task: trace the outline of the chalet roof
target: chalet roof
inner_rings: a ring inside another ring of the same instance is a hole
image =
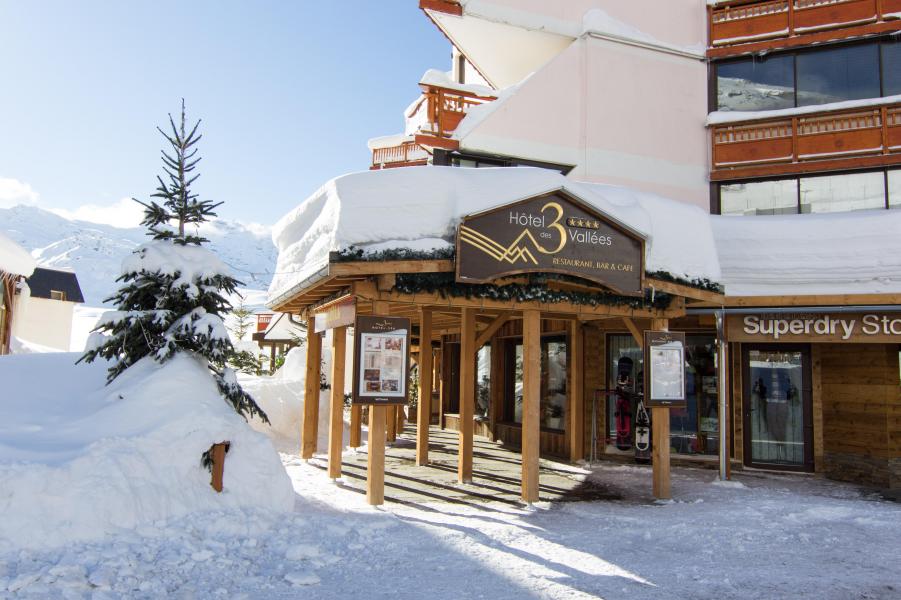
[[[267,328],[264,332],[260,332],[254,333],[252,337],[254,341],[258,342],[262,341],[267,342],[292,342],[303,333],[303,329],[295,323],[293,323],[287,313],[279,313],[274,315]]]
[[[66,301],[70,302],[81,303],[85,301],[75,273],[71,272],[37,267],[31,276],[26,279],[31,292],[32,297],[51,299],[51,291],[59,291],[64,292]]]

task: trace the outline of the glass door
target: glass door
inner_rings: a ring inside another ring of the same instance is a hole
[[[813,471],[811,393],[809,352],[807,347],[782,345],[748,346],[743,349],[744,390],[743,399],[745,464],[757,467],[804,471]]]

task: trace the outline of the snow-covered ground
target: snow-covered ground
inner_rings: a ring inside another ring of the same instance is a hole
[[[330,482],[322,471],[289,455],[282,456],[297,493],[294,513],[283,515],[253,510],[233,510],[157,524],[91,543],[80,543],[53,550],[8,552],[0,556],[0,595],[21,597],[118,598],[455,598],[698,598],[748,598],[885,599],[901,597],[901,506],[862,495],[855,487],[808,478],[743,474],[731,485],[717,485],[710,470],[675,469],[673,490],[677,501],[661,505],[646,501],[649,474],[646,468],[607,465],[595,468],[591,477],[621,492],[626,500],[541,505],[531,511],[500,503],[462,506],[448,503],[388,504],[382,509],[368,507],[363,496]]]

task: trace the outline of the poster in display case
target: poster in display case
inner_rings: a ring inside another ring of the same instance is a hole
[[[410,364],[409,356],[411,323],[409,318],[381,316],[357,316],[354,328],[354,377],[352,402],[356,404],[379,405],[407,405],[409,391],[408,387]]]
[[[645,404],[649,407],[686,407],[685,378],[685,333],[662,331],[646,331],[644,336],[645,346]]]

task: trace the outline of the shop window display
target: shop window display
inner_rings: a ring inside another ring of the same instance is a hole
[[[474,414],[475,418],[489,419],[490,392],[491,344],[486,344],[477,352],[476,383],[476,392],[475,396],[476,404]]]
[[[541,392],[539,413],[542,429],[564,430],[567,389],[567,351],[565,338],[543,338],[541,345]],[[512,381],[512,390],[508,389],[508,397],[512,397],[513,403],[507,407],[507,418],[515,423],[522,424],[523,357],[523,346],[521,341],[516,341],[508,355],[508,366],[513,374]]]
[[[715,340],[714,335],[687,335],[686,340],[686,361],[685,368],[686,390],[686,407],[670,409],[670,436],[671,450],[676,453],[716,455],[718,451],[719,421],[717,391],[717,374]],[[630,392],[636,393],[641,391],[641,379],[643,375],[643,353],[631,335],[617,335],[607,335],[607,357],[608,389],[613,390],[617,384],[616,380],[620,365],[631,360],[633,373]],[[617,440],[617,419],[623,411],[617,409],[615,396],[611,394],[607,400],[607,443],[623,448],[622,440]],[[634,400],[630,409],[630,416],[637,414]]]

